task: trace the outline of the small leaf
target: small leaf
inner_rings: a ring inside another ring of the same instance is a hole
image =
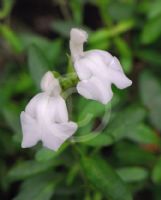
[[[85,142],[84,144],[87,145],[95,147],[100,147],[112,145],[114,142],[114,140],[112,136],[107,134],[103,132],[101,134],[101,132],[99,133],[95,133],[97,134],[96,137],[94,137],[91,139]]]
[[[145,61],[148,63],[150,63],[154,64],[158,66],[161,65],[161,56],[160,52],[154,50],[148,49],[145,50],[145,49],[141,50],[137,50],[136,55],[136,56]]]
[[[48,62],[47,66],[48,66],[52,69],[54,65],[56,65],[59,60],[60,59],[56,59],[59,57],[60,53],[62,50],[62,43],[60,39],[50,40],[47,39],[38,35],[30,34],[32,33],[28,33],[24,32],[26,33],[20,33],[19,36],[20,37],[25,49],[30,49],[31,46],[36,46],[42,53],[45,57],[47,62]]]
[[[74,164],[76,165],[72,166],[67,176],[66,181],[68,186],[72,185],[73,182],[79,172],[79,165],[78,164]]]
[[[122,2],[118,1],[111,1],[108,7],[108,11],[105,11],[109,13],[110,17],[114,20],[120,21],[131,18],[132,17],[133,17],[135,9],[135,4],[130,2],[134,2],[135,1],[131,1],[127,2],[129,1],[125,2],[127,1]]]
[[[11,29],[11,28],[6,25],[0,24],[0,35],[2,35],[2,36],[11,47],[12,48],[14,52],[18,53],[22,52],[23,48],[22,44],[19,38],[16,33],[12,30]]]
[[[132,200],[132,197],[129,191],[128,190],[126,185],[120,178],[117,174],[108,163],[101,159],[91,158],[83,158],[82,161],[82,166],[85,174],[92,185],[96,187],[99,191],[101,191],[104,196],[112,200]]]
[[[159,138],[154,130],[153,130],[148,126],[144,124],[140,124],[133,129],[127,134],[127,138],[131,139],[133,141],[145,144],[154,144],[159,145],[161,144],[160,137]]]
[[[45,162],[54,158],[55,156],[55,152],[51,150],[45,148],[41,148],[38,152],[37,150],[35,157],[38,162]]]
[[[28,64],[31,75],[37,87],[40,88],[40,83],[41,79],[45,72],[49,70],[48,62],[46,58],[45,58],[43,53],[39,48],[34,45],[29,48],[28,57]]]
[[[117,49],[118,50],[121,57],[121,63],[125,72],[127,73],[131,72],[132,68],[133,61],[132,60],[132,54],[131,49],[128,45],[122,38],[118,37],[114,40],[114,41],[116,45]]]
[[[77,24],[77,25],[81,25],[83,18],[83,1],[81,0],[73,0],[69,1],[69,2],[72,12],[74,20]]]
[[[161,1],[160,0],[156,0],[152,2],[151,3],[150,8],[148,13],[148,17],[150,18],[154,18],[158,16],[159,15],[161,15]]]
[[[68,37],[69,39],[70,33],[71,28],[76,27],[77,27],[77,24],[75,22],[71,21],[56,20],[58,21],[54,21],[53,25],[52,23],[52,29],[53,27],[54,31],[65,37]]]
[[[67,148],[68,144],[67,142],[63,144],[58,151],[55,152],[51,150],[45,148],[41,148],[40,150],[36,152],[35,159],[39,162],[45,162],[53,159],[63,152],[66,148]]]
[[[17,109],[14,105],[8,104],[2,109],[2,112],[9,127],[13,130],[15,134],[19,134],[21,131],[19,119],[19,112],[18,114]]]
[[[14,0],[2,0],[2,4],[1,2],[2,6],[2,8],[0,10],[0,19],[2,19],[8,16],[10,13],[14,4]]]
[[[144,105],[148,108],[149,112],[149,118],[151,122],[157,129],[161,130],[161,125],[160,121],[161,117],[161,85],[158,79],[151,73],[147,71],[145,71],[145,72],[141,74],[140,79],[140,95]]]
[[[135,24],[134,20],[125,20],[127,21],[123,21],[114,26],[109,29],[105,28],[99,29],[99,30],[92,33],[89,38],[89,42],[90,44],[100,42],[106,40],[108,38],[114,37],[120,35],[120,34],[125,32],[128,31],[128,30],[133,28]]]
[[[8,176],[9,180],[19,180],[24,179],[28,177],[32,176],[36,174],[41,173],[50,169],[54,166],[59,164],[60,162],[58,160],[54,162],[38,162],[34,161],[30,160],[32,161],[27,161],[21,162],[17,164],[9,171]]]
[[[123,167],[125,168],[121,168],[117,170],[118,175],[122,178],[121,179],[125,181],[126,182],[138,182],[146,179],[148,175],[147,169],[146,171],[144,168],[138,167]]]
[[[55,190],[56,184],[57,184],[55,180],[55,176],[52,174],[47,173],[45,174],[39,175],[29,179],[25,180],[22,184],[20,188],[20,192],[19,193],[14,199],[15,200],[30,200],[28,199],[35,200],[50,200]]]
[[[116,118],[113,119],[110,123],[107,129],[108,130],[105,130],[92,139],[86,142],[85,144],[93,146],[107,146],[112,144],[126,137],[136,126],[139,123],[144,119],[146,113],[144,109],[140,107],[131,106],[124,111],[121,111],[121,112],[117,114]]]
[[[49,62],[49,67],[53,69],[53,67],[56,67],[53,65],[56,65],[59,59],[57,58],[59,57],[62,50],[62,44],[61,40],[56,40],[52,41],[49,41],[49,44],[47,48],[43,51],[47,58],[48,58]]]
[[[114,147],[114,153],[119,161],[127,165],[146,165],[150,167],[155,163],[156,159],[156,155],[155,157],[154,153],[149,152],[140,147],[135,144],[127,142],[119,142],[121,143],[117,143]]]
[[[158,16],[148,21],[145,25],[143,29],[141,37],[142,41],[142,43],[146,44],[150,44],[154,42],[160,37],[161,33],[161,16]]]
[[[110,104],[104,105],[103,105],[96,101],[91,101],[83,99],[81,99],[80,103],[79,101],[80,105],[79,120],[81,120],[87,117],[87,114],[91,119],[93,118],[101,116],[105,113],[108,112],[110,112],[110,108],[111,108]],[[84,106],[83,106],[83,110],[81,105],[86,105]]]
[[[152,174],[152,180],[156,183],[161,183],[161,157],[159,157],[159,158],[153,169]]]

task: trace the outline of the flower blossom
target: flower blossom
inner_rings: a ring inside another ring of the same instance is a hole
[[[88,36],[86,32],[80,29],[72,28],[70,34],[70,49],[75,69],[80,80],[77,85],[77,92],[86,98],[96,100],[104,104],[106,104],[112,99],[113,93],[111,88],[111,84],[115,84],[118,89],[123,89],[131,85],[132,81],[128,79],[124,73],[120,63],[118,59],[107,52],[102,50],[95,50],[83,51],[83,45],[87,40]]]
[[[60,95],[61,89],[58,80],[54,78],[53,74],[51,72],[47,72],[44,76],[41,81],[41,86],[42,92],[33,97],[28,104],[23,112],[22,112],[20,117],[23,134],[22,147],[25,148],[31,147],[37,144],[38,141],[42,141],[43,145],[48,148],[53,150],[57,150],[63,142],[67,139],[72,136],[72,134],[76,131],[77,127],[76,123],[68,121],[68,114],[66,105],[64,99]]]

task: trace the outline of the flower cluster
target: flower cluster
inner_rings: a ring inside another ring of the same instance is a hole
[[[22,112],[20,117],[23,134],[22,147],[25,148],[31,147],[37,144],[38,141],[42,141],[43,145],[48,148],[56,151],[60,147],[62,143],[73,135],[77,129],[77,124],[73,122],[69,121],[67,109],[65,101],[61,95],[61,88],[58,80],[54,76],[51,72],[47,72],[43,77],[41,81],[41,86],[42,92],[33,97],[28,104],[23,112]],[[132,81],[128,79],[124,73],[120,63],[118,59],[114,57],[109,53],[101,50],[92,50],[84,52],[83,49],[83,45],[87,40],[88,36],[86,32],[80,29],[72,28],[70,35],[70,47],[72,59],[74,66],[76,72],[80,81],[78,83],[76,87],[79,94],[83,96],[88,99],[97,100],[103,104],[107,104],[111,100],[113,93],[111,88],[111,84],[115,84],[119,89],[123,89],[131,85]]]

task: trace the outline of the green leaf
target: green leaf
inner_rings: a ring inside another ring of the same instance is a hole
[[[43,51],[47,58],[48,58],[49,62],[49,66],[52,70],[58,62],[58,57],[59,57],[62,50],[62,41],[60,40],[55,40],[53,41],[49,41],[49,44],[46,49],[43,50],[45,51]]]
[[[140,79],[140,85],[139,83],[140,89],[140,94],[143,104],[148,108],[149,112],[149,118],[151,122],[157,129],[161,130],[161,125],[160,121],[161,117],[161,85],[159,81],[153,74],[147,71],[145,71],[145,72],[141,74]]]
[[[56,20],[58,21],[54,21],[53,25],[52,23],[52,29],[53,27],[54,31],[58,33],[64,37],[65,37],[69,38],[70,34],[70,32],[71,28],[76,27],[77,27],[77,25],[74,21],[70,21]]]
[[[125,72],[128,73],[130,73],[131,72],[133,63],[132,58],[132,54],[131,49],[128,45],[121,37],[117,37],[114,41],[118,51],[121,57],[121,63]]]
[[[15,32],[9,27],[6,25],[0,24],[0,35],[2,35],[2,36],[11,47],[14,52],[18,53],[22,52],[23,48],[22,44],[19,38]]]
[[[67,175],[66,181],[68,186],[72,185],[72,184],[74,181],[76,177],[79,172],[80,169],[78,164],[76,163],[75,165],[70,168],[72,169],[70,169],[68,174]]]
[[[145,144],[154,144],[159,145],[161,144],[160,137],[158,137],[155,131],[151,129],[152,128],[144,124],[140,124],[133,129],[127,134],[127,138],[131,139],[133,141]]]
[[[102,0],[100,1],[96,0],[96,2],[95,2],[97,7],[98,7],[100,15],[101,15],[101,18],[104,24],[107,25],[111,24],[111,22],[110,24],[111,20],[109,16],[109,12],[107,12],[107,9],[109,6],[110,1],[108,0]],[[91,1],[91,3],[94,3],[94,1]]]
[[[60,53],[62,50],[62,41],[60,39],[50,40],[47,39],[38,35],[30,34],[32,33],[28,33],[24,32],[26,33],[20,33],[19,36],[20,37],[23,44],[24,48],[28,49],[29,48],[32,46],[35,46],[41,50],[41,51],[44,55],[46,59],[47,62],[48,60],[48,65],[50,68],[54,68],[52,67],[57,64],[58,60],[57,58],[59,57]]]
[[[148,21],[145,25],[143,29],[141,37],[142,43],[146,44],[150,44],[154,42],[160,37],[161,33],[161,16],[158,16]]]
[[[154,182],[155,183],[161,183],[161,158],[160,156],[152,171],[152,179]]]
[[[15,134],[20,134],[21,131],[19,119],[19,114],[16,106],[11,104],[7,104],[2,110],[2,112],[7,123],[9,127],[13,130]]]
[[[110,135],[105,134],[107,133],[101,132],[103,133],[97,132],[99,133],[94,133],[97,135],[91,139],[87,141],[86,140],[84,144],[87,145],[95,147],[100,147],[112,145],[114,142],[114,140],[112,136]]]
[[[103,41],[104,41],[108,38],[114,37],[120,35],[120,34],[125,32],[128,31],[128,30],[133,28],[135,24],[134,20],[125,20],[127,21],[123,21],[114,26],[109,29],[105,28],[99,29],[99,30],[92,33],[89,38],[89,42],[90,44],[97,43]]]
[[[73,0],[69,1],[69,2],[72,12],[74,20],[75,21],[77,25],[81,25],[83,18],[83,1],[81,0]]]
[[[135,144],[127,142],[119,142],[121,143],[117,143],[114,147],[114,153],[117,158],[117,161],[121,163],[123,163],[127,165],[145,165],[150,167],[154,164],[156,160],[156,155],[155,157],[154,153],[149,152],[143,149],[142,147],[138,146]]]
[[[91,119],[95,117],[102,117],[107,114],[111,114],[111,110],[112,106],[115,106],[119,103],[120,99],[120,98],[116,93],[112,100],[108,104],[104,105],[96,101],[91,101],[84,98],[80,98],[78,104],[80,105],[77,108],[77,113],[79,114],[78,119],[83,119],[87,116],[85,115],[90,115],[91,117]]]
[[[95,138],[98,133],[99,135],[100,130],[104,129],[105,125],[109,122],[111,111],[111,105],[110,103],[105,105],[98,103],[100,102],[86,100],[84,99],[80,99],[79,103],[78,112],[79,115],[78,116],[77,123],[79,127],[79,129],[77,135],[74,137],[72,138],[76,141],[83,142],[89,141],[93,138]]]
[[[10,13],[12,9],[14,2],[14,0],[2,0],[2,4],[1,2],[2,6],[2,8],[0,10],[0,19],[2,19],[8,16]]]
[[[8,179],[12,181],[13,180],[19,180],[24,179],[43,172],[48,170],[57,165],[61,162],[60,161],[56,161],[50,162],[52,161],[44,162],[38,162],[34,161],[30,160],[32,161],[27,161],[21,162],[17,164],[12,167],[8,174]]]
[[[83,99],[81,99],[80,103],[79,101],[80,107],[79,112],[79,116],[78,120],[80,121],[86,119],[84,118],[89,118],[90,120],[96,117],[103,116],[106,112],[110,112],[111,105],[109,104],[105,105],[98,103],[100,102],[95,101],[91,101]],[[83,106],[84,104],[86,106]],[[83,107],[83,110],[82,108]]]
[[[131,18],[132,17],[133,17],[135,9],[135,4],[133,2],[135,1],[126,1],[128,2],[124,1],[125,2],[117,1],[111,1],[106,12],[108,12],[110,17],[114,20],[120,21]]]
[[[33,88],[32,80],[30,76],[26,73],[23,73],[22,71],[22,73],[15,76],[14,76],[8,78],[7,76],[7,81],[5,81],[5,84],[0,85],[2,86],[0,90],[0,97],[1,95],[0,102],[0,106],[3,107],[4,107],[5,105],[6,109],[10,109],[8,105],[7,106],[8,102],[10,105],[10,102],[9,102],[13,96],[16,96],[18,94],[27,92]],[[15,102],[13,105],[14,106],[16,106]],[[18,108],[20,107],[18,106],[17,106]],[[6,77],[5,78],[6,80]]]
[[[159,66],[160,64],[161,66],[161,56],[160,52],[159,52],[155,50],[148,49],[145,49],[141,50],[137,50],[136,55],[136,56],[145,61],[147,61],[147,63],[151,63]]]
[[[151,3],[150,8],[148,13],[148,17],[150,18],[154,18],[161,14],[161,1],[160,0],[156,0],[152,2]]]
[[[58,181],[56,179],[55,181],[55,176],[52,174],[47,173],[42,175],[41,175],[33,177],[33,178],[28,179],[23,182],[20,188],[20,192],[19,193],[14,199],[15,200],[30,200],[28,199],[35,200],[50,200],[52,196],[55,191],[55,188]]]
[[[86,142],[85,144],[93,146],[107,146],[112,144],[126,137],[136,126],[139,123],[144,119],[146,113],[144,109],[140,107],[132,106],[123,111],[120,111],[116,116],[110,123],[107,129],[108,130],[105,130],[94,138]]]
[[[35,159],[39,162],[45,162],[53,159],[59,155],[67,148],[68,144],[67,142],[63,144],[58,151],[55,152],[51,150],[45,148],[41,148],[40,150],[36,152]]]
[[[45,148],[41,148],[38,152],[37,150],[35,157],[37,161],[41,162],[45,162],[54,158],[55,156],[55,152],[51,150]]]
[[[101,191],[103,195],[109,199],[114,200],[132,200],[132,197],[130,193],[127,188],[126,184],[121,180],[117,174],[108,163],[101,159],[95,158],[83,158],[82,161],[82,166],[85,174],[91,184],[96,187],[97,190]]]
[[[49,64],[46,58],[43,53],[38,47],[34,45],[29,48],[28,55],[28,64],[31,76],[32,76],[33,80],[38,88],[40,88],[40,83],[41,79],[45,72],[49,70],[49,66],[48,66]]]
[[[137,182],[145,180],[147,178],[148,174],[147,170],[143,169],[145,168],[137,167],[125,167],[123,168],[117,169],[117,172],[118,174],[121,178],[123,180],[126,182]]]
[[[0,155],[2,159],[1,159],[3,162],[3,159],[5,156],[14,155],[16,149],[15,148],[15,144],[13,142],[12,138],[8,132],[3,129],[1,129],[0,132],[1,137],[0,140],[0,145],[1,147],[0,151]],[[5,164],[7,163],[2,162]],[[1,178],[1,174],[0,176]]]

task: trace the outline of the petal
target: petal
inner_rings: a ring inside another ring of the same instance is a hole
[[[29,114],[30,116],[34,118],[40,123],[46,123],[59,122],[57,123],[67,122],[68,120],[68,113],[65,101],[61,96],[49,96],[49,95],[45,93],[41,93],[37,95],[32,99],[30,101],[26,107],[25,112]]]
[[[119,61],[116,57],[113,57],[113,58],[110,63],[109,66],[110,68],[123,72],[122,66],[121,65]]]
[[[40,93],[38,94],[31,99],[27,105],[25,109],[26,114],[27,113],[34,118],[36,118],[36,111],[37,105],[42,104],[41,102],[43,98],[44,100],[45,98],[44,93]]]
[[[130,86],[132,83],[132,81],[126,77],[126,75],[122,72],[114,70],[109,70],[109,78],[113,84],[115,84],[119,89],[123,89]]]
[[[55,131],[56,129],[57,131],[55,132],[55,136],[56,136],[61,139],[63,138],[67,139],[67,138],[72,136],[73,134],[77,129],[77,124],[71,121],[70,122],[58,124],[54,124]]]
[[[113,58],[113,57],[109,52],[101,50],[88,50],[90,51],[86,51],[85,53],[87,56],[91,55],[93,57],[97,56],[95,55],[99,56],[106,65],[107,67],[111,61]]]
[[[70,40],[74,43],[83,43],[87,41],[88,37],[88,36],[87,32],[81,29],[76,28],[72,28],[70,32]]]
[[[95,77],[92,77],[92,78],[88,80],[84,80],[78,83],[77,86],[78,93],[79,93],[83,96],[88,99],[91,99],[99,101],[104,104],[108,103],[111,99],[113,95],[110,84],[107,84],[107,80],[106,82]]]
[[[88,79],[92,76],[92,72],[89,67],[90,65],[89,61],[87,61],[89,60],[85,58],[81,58],[77,60],[74,64],[75,69],[80,80]]]
[[[101,58],[99,54],[92,51],[89,52],[91,53],[87,53],[85,52],[83,57],[82,57],[78,60],[75,62],[74,66],[78,75],[80,79],[81,80],[85,80],[91,78],[92,76],[96,76],[101,78],[106,76],[108,72],[106,64],[104,63],[102,58]]]
[[[54,76],[52,72],[48,71],[43,77],[41,81],[41,87],[42,91],[52,93],[55,95],[59,95],[61,91],[61,89],[58,81]]]
[[[24,112],[22,112],[20,116],[21,125],[22,127],[23,137],[22,144],[22,148],[26,148],[31,147],[37,144],[37,143],[40,139],[40,134],[41,136],[40,129],[38,127],[36,120],[31,117],[31,116]]]
[[[85,56],[86,60],[85,66],[89,66],[88,67],[94,76],[104,77],[107,73],[107,66],[102,56],[99,55],[101,54],[94,50],[90,50],[92,51],[85,52]]]
[[[109,53],[105,51],[101,50],[90,50],[88,51],[85,52],[86,59],[87,57],[91,60],[96,63],[97,63],[97,67],[100,71],[101,70],[99,66],[104,64],[104,69],[105,73],[107,73],[106,69],[108,68],[112,68],[116,70],[123,71],[123,70],[119,61],[114,55],[114,57]]]
[[[49,113],[46,115],[50,116],[52,122],[63,123],[63,122],[67,122],[68,120],[68,113],[65,101],[61,96],[57,96],[59,97],[54,97],[49,99],[47,109],[46,107],[46,111]]]
[[[83,43],[87,41],[88,36],[87,32],[86,32],[83,30],[75,28],[73,28],[72,30],[71,28],[70,37],[70,49],[72,57],[72,59],[74,62],[78,59],[83,55]]]
[[[41,93],[32,98],[26,107],[25,112],[27,113],[34,118],[39,122],[43,122],[53,120],[55,119],[55,113],[56,105],[51,107],[49,103],[56,98],[50,96],[44,92],[45,93]],[[53,105],[56,103],[51,104]]]
[[[58,149],[65,141],[67,139],[73,135],[77,128],[77,125],[75,123],[71,122],[66,122],[68,123],[56,124],[52,124],[49,126],[47,128],[43,135],[42,141],[44,146],[52,150],[58,150]]]

